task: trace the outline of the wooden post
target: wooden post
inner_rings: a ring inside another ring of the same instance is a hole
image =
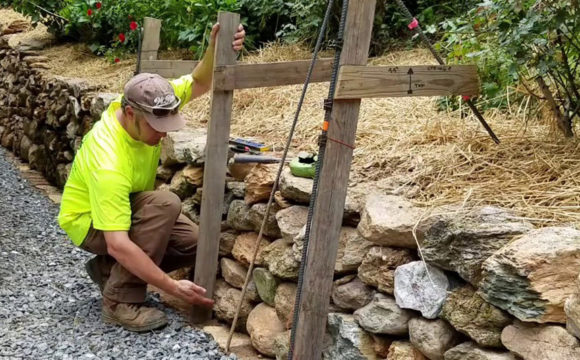
[[[329,139],[320,176],[319,191],[315,206],[303,285],[294,353],[294,360],[313,360],[321,358],[323,342],[334,270],[352,157],[353,149]],[[342,56],[340,60],[340,65],[365,65],[368,57],[376,0],[351,0],[349,5]],[[343,143],[354,146],[360,104],[359,100],[335,100],[328,136]]]
[[[199,238],[197,251],[194,282],[207,290],[206,297],[212,298],[216,279],[218,262],[219,244],[224,196],[228,148],[233,95],[233,91],[218,90],[214,89],[211,106],[211,117],[208,127],[201,212]],[[214,69],[220,66],[236,64],[236,54],[232,47],[233,37],[240,22],[240,15],[221,11],[218,16],[220,26],[216,47]],[[200,323],[210,319],[212,313],[211,309],[194,307],[191,320],[195,323]]]
[[[143,27],[143,36],[140,57],[141,61],[148,60],[156,60],[158,56],[158,52],[160,44],[160,40],[161,20],[155,19],[156,18],[145,17]]]

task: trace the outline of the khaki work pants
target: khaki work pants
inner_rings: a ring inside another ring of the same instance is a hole
[[[198,228],[191,220],[181,213],[181,201],[174,193],[167,191],[152,191],[131,194],[132,222],[128,237],[145,252],[163,271],[168,272],[187,266],[191,266],[195,263]],[[85,250],[97,255],[96,260],[102,277],[105,281],[103,295],[112,301],[127,303],[144,303],[146,296],[146,283],[131,273],[118,263],[108,253],[103,231],[97,230],[91,227],[81,247]]]

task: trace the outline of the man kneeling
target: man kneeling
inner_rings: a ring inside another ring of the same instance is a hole
[[[146,285],[150,284],[192,304],[210,307],[213,301],[204,297],[205,289],[187,280],[176,281],[168,276],[167,272],[194,264],[198,234],[198,227],[181,213],[181,200],[172,192],[154,191],[155,178],[160,156],[160,142],[167,132],[180,130],[186,123],[178,112],[188,101],[202,95],[211,88],[216,34],[220,27],[216,24],[212,31],[210,45],[202,61],[191,74],[170,82],[158,75],[142,73],[131,79],[124,88],[124,94],[111,103],[100,119],[85,137],[75,157],[69,178],[64,189],[58,221],[76,246],[97,255],[85,265],[90,277],[99,287],[103,296],[102,316],[104,321],[120,325],[131,331],[148,331],[166,325],[168,320],[162,311],[143,306],[146,296]],[[246,36],[241,24],[233,42],[233,50],[240,50]]]

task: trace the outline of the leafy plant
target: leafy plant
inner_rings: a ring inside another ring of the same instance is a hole
[[[487,0],[472,9],[465,17],[443,23],[446,33],[439,47],[448,51],[448,59],[455,62],[476,62],[482,72],[483,92],[487,98],[493,99],[508,86],[521,84],[527,92],[538,100],[547,102],[559,127],[566,136],[573,136],[573,119],[580,117],[580,74],[579,70],[580,42],[580,18],[578,1],[520,0]]]

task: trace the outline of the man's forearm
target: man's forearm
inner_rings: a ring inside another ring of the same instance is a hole
[[[128,234],[119,232],[106,234],[105,232],[109,254],[114,258],[127,270],[147,283],[157,287],[168,292],[173,292],[175,285],[173,280],[155,264],[149,256],[140,248],[130,240]]]
[[[192,75],[195,83],[207,89],[211,88],[213,73],[214,62],[215,48],[215,44],[210,44],[205,53],[203,58],[198,64],[193,71]]]

